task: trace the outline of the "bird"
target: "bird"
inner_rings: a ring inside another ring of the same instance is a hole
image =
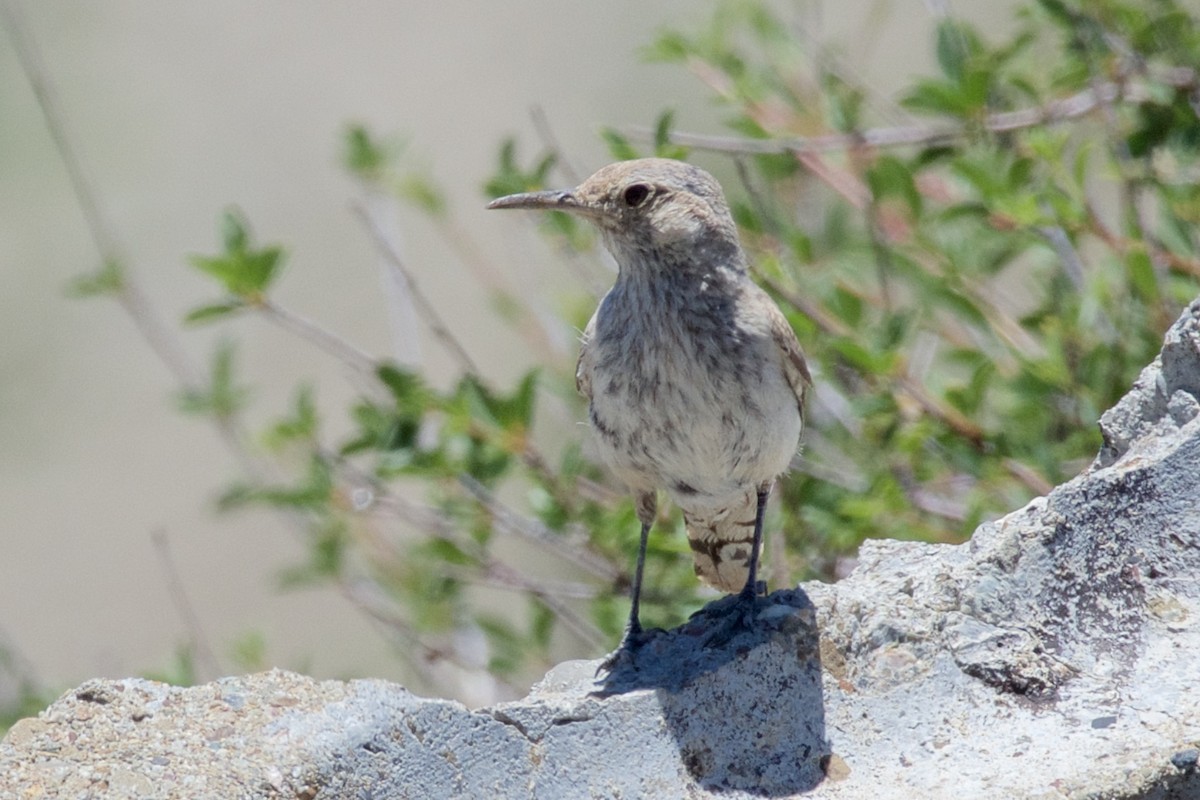
[[[535,191],[499,197],[487,208],[567,211],[592,223],[617,264],[618,275],[584,330],[575,376],[577,389],[588,400],[588,415],[600,459],[632,493],[641,529],[628,620],[620,645],[600,666],[605,670],[649,639],[639,620],[639,606],[647,545],[660,489],[682,512],[699,581],[736,597],[743,621],[766,586],[758,578],[765,506],[772,487],[798,451],[811,375],[795,332],[772,298],[749,276],[749,264],[721,186],[711,174],[686,162],[658,157],[609,163],[573,189]]]

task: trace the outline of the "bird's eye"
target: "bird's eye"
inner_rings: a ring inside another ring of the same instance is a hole
[[[629,208],[634,208],[642,204],[650,194],[650,187],[643,183],[635,183],[626,188],[623,195],[624,202]]]

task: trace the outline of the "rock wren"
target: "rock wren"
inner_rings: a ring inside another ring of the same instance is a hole
[[[717,181],[705,171],[680,161],[653,158],[620,162],[604,167],[573,190],[532,192],[495,199],[487,208],[560,210],[584,217],[595,225],[620,268],[615,284],[602,300],[584,332],[576,373],[577,388],[589,400],[589,415],[602,459],[634,494],[641,532],[628,626],[617,655],[632,650],[644,640],[638,612],[647,539],[656,511],[658,488],[682,509],[697,576],[705,583],[728,593],[740,592],[737,605],[752,605],[760,589],[757,574],[765,503],[774,480],[785,470],[799,445],[803,402],[811,378],[794,332],[772,299],[751,280],[729,208]]]

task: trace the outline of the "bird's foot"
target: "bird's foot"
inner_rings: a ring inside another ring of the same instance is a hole
[[[657,628],[643,629],[639,627],[627,627],[619,646],[603,660],[597,668],[594,676],[598,679],[614,673],[620,668],[628,668],[632,667],[638,650],[663,631]]]
[[[752,629],[759,610],[765,603],[765,599],[759,596],[765,592],[765,584],[760,581],[753,588],[747,587],[737,594],[728,596],[712,603],[692,615],[692,618],[707,617],[714,619],[711,631],[704,638],[704,647],[722,647],[738,634]]]

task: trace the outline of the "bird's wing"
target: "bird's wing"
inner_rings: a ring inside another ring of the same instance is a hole
[[[590,401],[592,394],[592,363],[590,343],[593,337],[596,324],[596,315],[592,316],[582,335],[580,353],[577,361],[575,379],[577,391]]]
[[[796,397],[797,403],[802,415],[805,398],[808,388],[812,383],[811,376],[801,347],[793,329],[777,306],[768,299],[771,337],[780,352],[786,378]]]

